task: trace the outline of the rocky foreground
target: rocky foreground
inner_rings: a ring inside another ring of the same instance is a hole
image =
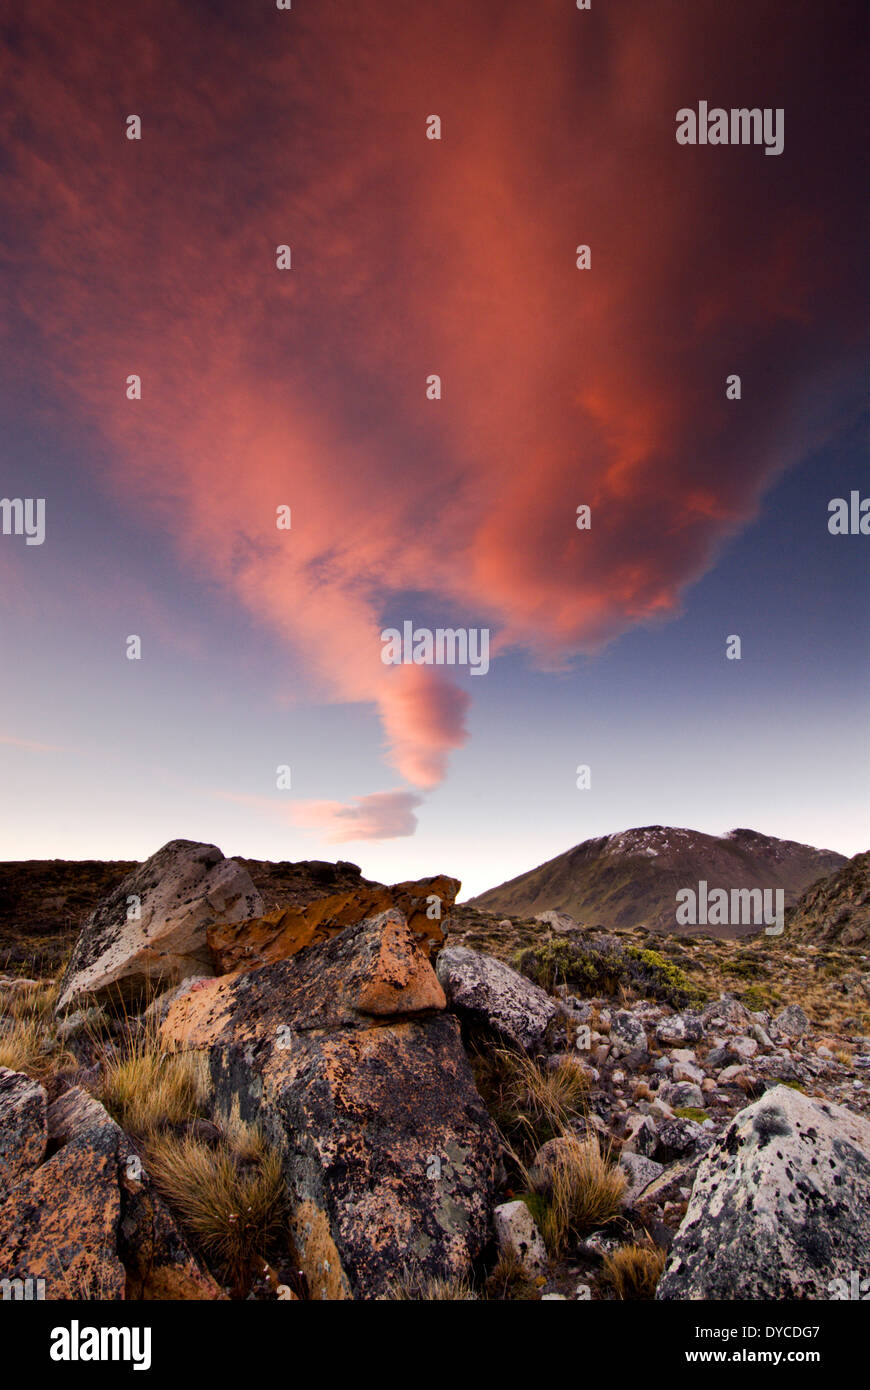
[[[0,1280],[42,1283],[40,1296],[127,1299],[825,1299],[850,1297],[870,1273],[870,977],[862,943],[767,938],[731,943],[583,930],[562,911],[516,920],[454,905],[460,884],[444,876],[388,887],[364,882],[351,864],[285,875],[273,894],[261,874],[210,846],[175,840],[112,887],[88,919],[58,980],[0,976]]]

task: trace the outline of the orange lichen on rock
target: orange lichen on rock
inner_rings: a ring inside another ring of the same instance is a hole
[[[215,923],[208,927],[207,939],[216,970],[221,974],[252,968],[290,957],[307,946],[329,939],[345,928],[394,908],[403,913],[412,934],[427,957],[444,942],[446,913],[453,905],[460,886],[459,881],[443,874],[416,882],[405,882],[389,887],[360,888],[319,899],[302,907],[291,906],[248,921]]]

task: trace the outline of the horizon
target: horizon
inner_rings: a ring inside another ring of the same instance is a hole
[[[667,826],[656,823],[644,826],[633,826],[596,835],[557,851],[546,859],[513,873],[509,877],[490,883],[484,888],[477,888],[474,893],[467,892],[463,880],[456,900],[458,906],[495,888],[500,887],[539,869],[593,840],[608,839],[638,831],[655,829],[684,831],[690,834],[712,834],[684,826]],[[136,858],[107,858],[103,856],[88,856],[73,860],[55,856],[17,860],[0,860],[0,864],[19,863],[130,863],[141,864],[173,840],[186,837],[172,837],[146,855]],[[337,856],[333,859],[321,860],[314,859],[295,861],[264,859],[262,855],[243,854],[217,846],[224,854],[225,858],[265,863],[298,862],[325,862],[330,863],[349,862],[359,867],[362,879],[372,880],[373,876],[354,860],[344,860],[342,856]],[[854,857],[829,845],[810,845],[761,832],[752,827],[736,826],[713,837],[723,840],[736,833],[747,832],[778,840],[782,843],[796,844],[825,853],[841,854],[846,861]],[[433,877],[440,873],[456,878],[447,865],[433,870],[421,877]],[[856,854],[866,853],[866,850],[857,850]],[[406,880],[397,879],[392,882],[401,882]]]
[[[830,14],[764,0],[752,12],[752,45],[726,6],[696,4],[506,7],[497,0],[411,12],[397,0],[376,0],[366,14],[267,9],[241,18],[232,4],[153,0],[134,23],[92,1],[50,1],[3,28],[8,74],[0,204],[7,294],[0,387],[6,442],[0,484],[2,859],[144,860],[171,837],[217,844],[228,856],[280,861],[349,859],[379,883],[450,872],[471,898],[591,839],[657,823],[719,836],[728,824],[852,856],[868,847],[868,646],[866,325],[857,4]],[[696,109],[715,122],[729,109],[740,143],[682,142],[680,121]],[[776,143],[749,143],[743,107],[777,114]]]

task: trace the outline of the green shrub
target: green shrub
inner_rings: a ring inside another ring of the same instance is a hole
[[[612,938],[604,937],[597,941],[558,939],[547,940],[518,952],[512,962],[516,968],[539,985],[551,992],[561,983],[577,994],[614,996],[623,988],[632,988],[638,995],[663,1001],[678,1009],[702,1003],[706,997],[706,993],[693,984],[682,970],[654,950],[623,945]]]

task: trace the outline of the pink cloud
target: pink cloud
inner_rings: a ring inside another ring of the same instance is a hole
[[[468,694],[437,671],[382,666],[381,615],[401,595],[418,594],[452,626],[492,626],[495,651],[515,644],[549,667],[598,648],[633,626],[671,615],[737,529],[756,514],[767,485],[805,450],[816,424],[801,401],[857,339],[860,254],[832,256],[820,205],[849,221],[823,122],[787,138],[789,157],[766,159],[760,150],[678,150],[672,118],[692,93],[732,92],[735,74],[769,103],[828,112],[833,99],[800,60],[837,41],[837,28],[810,7],[790,16],[785,45],[775,6],[759,4],[751,50],[725,10],[716,24],[674,0],[604,7],[593,20],[561,3],[505,8],[450,0],[433,10],[387,0],[364,12],[293,13],[293,44],[284,43],[277,10],[228,33],[174,0],[156,0],[141,31],[93,0],[47,0],[28,16],[28,42],[10,61],[5,99],[25,112],[0,193],[19,232],[7,256],[17,286],[3,344],[23,373],[51,380],[61,421],[72,408],[104,441],[98,481],[169,532],[189,569],[216,582],[295,651],[294,677],[323,700],[372,702],[380,711],[386,758],[415,787],[433,787],[464,740]],[[363,825],[410,823],[411,803],[378,813],[367,797],[347,812]],[[724,376],[739,368],[747,387],[739,407],[724,400]],[[122,114],[142,108],[143,141],[125,141]],[[446,136],[439,146],[423,135],[427,113],[441,111]],[[275,270],[275,245],[292,244],[293,271]],[[574,268],[574,245],[592,245],[592,271]],[[124,378],[142,375],[142,402],[125,401]],[[426,400],[425,377],[442,374],[444,400]],[[576,531],[576,506],[593,507],[592,531]],[[293,530],[275,529],[278,505],[292,506]],[[338,803],[320,803],[331,826],[347,821]]]
[[[423,797],[402,789],[364,795],[350,803],[331,801],[311,801],[300,803],[293,807],[291,815],[294,824],[307,829],[318,830],[331,843],[341,843],[358,840],[379,840],[413,835],[418,824],[413,810],[422,803]]]

